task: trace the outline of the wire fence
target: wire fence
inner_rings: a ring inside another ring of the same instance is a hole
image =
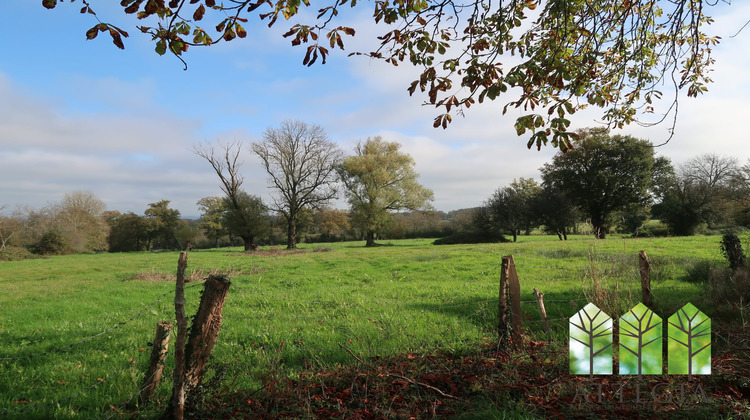
[[[289,320],[326,321],[328,309],[353,308],[376,317],[385,310],[390,312],[406,310],[414,314],[425,311],[419,305],[430,304],[437,312],[465,308],[460,314],[467,317],[478,317],[488,323],[484,327],[489,330],[497,326],[498,282],[502,268],[500,264],[471,276],[451,293],[431,297],[419,296],[410,299],[376,296],[345,301],[320,296],[310,299],[301,298],[291,293],[272,292],[262,286],[236,280],[232,282],[231,288],[243,297],[244,308],[229,308],[232,313],[223,315],[227,322],[261,320],[268,321]],[[568,281],[583,278],[593,269],[591,264],[578,265],[540,266],[517,264],[523,288],[538,287],[543,288],[559,281]],[[139,309],[131,316],[107,329],[68,344],[36,353],[0,357],[0,361],[13,361],[36,358],[52,354],[65,352],[85,343],[110,334],[146,316],[161,301],[175,292],[171,290],[163,293]],[[65,404],[116,378],[128,369],[135,369],[137,364],[132,356],[129,362],[81,389],[53,401],[26,406],[20,409],[0,412],[0,417],[15,416]],[[551,314],[546,322],[561,327],[566,325],[571,314],[569,307],[582,307],[587,300],[583,291],[578,293],[556,292],[554,296],[562,295],[567,297],[543,300],[545,304],[550,304],[559,311]],[[103,417],[108,419],[119,415],[144,388],[139,386],[137,390],[125,398],[123,402],[109,405],[110,410],[104,412]],[[544,321],[535,307],[537,299],[521,299],[526,316],[525,323],[536,324]],[[263,313],[262,300],[288,303],[293,309],[281,314],[276,309]],[[688,292],[695,292],[695,286],[676,287],[657,285],[653,288],[655,293],[678,290]],[[455,323],[436,327],[433,333],[439,336],[447,333],[455,328]],[[530,278],[525,278],[524,273],[543,272]],[[189,288],[199,286],[201,282],[185,285]],[[431,322],[441,322],[442,318],[431,317]],[[229,343],[226,347],[232,347],[236,344]]]

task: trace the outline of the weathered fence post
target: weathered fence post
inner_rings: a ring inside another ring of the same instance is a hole
[[[508,324],[507,320],[508,306],[508,299],[510,299],[510,308],[512,336],[515,338],[519,337],[523,326],[521,307],[520,284],[512,256],[504,256],[502,259],[502,264],[499,299],[499,327],[500,341],[505,342],[508,338]]]
[[[649,308],[653,310],[656,310],[653,300],[653,296],[651,292],[650,265],[650,261],[645,251],[641,250],[639,254],[640,273],[642,292],[642,303]]]
[[[544,294],[539,292],[538,288],[534,288],[534,292],[533,293],[536,298],[538,307],[541,315],[541,319],[546,332],[549,334],[550,328],[546,311],[544,304],[543,299]]]
[[[160,382],[164,368],[164,364],[168,349],[170,331],[172,327],[172,323],[165,321],[161,321],[157,323],[155,337],[151,354],[150,362],[138,400],[139,405],[143,404],[151,399],[155,394],[156,389]]]
[[[225,275],[211,275],[205,281],[200,304],[191,326],[189,339],[187,335],[187,319],[184,308],[185,302],[184,287],[187,262],[187,252],[181,252],[178,265],[175,299],[175,309],[178,326],[177,340],[175,354],[175,366],[173,395],[162,418],[183,420],[184,416],[184,410],[186,395],[190,390],[199,384],[205,371],[205,367],[212,350],[217,340],[221,325],[223,307],[231,282]]]
[[[187,265],[187,252],[181,252],[179,257],[176,284],[175,299],[174,299],[177,324],[177,338],[175,348],[175,356],[174,385],[172,398],[171,413],[168,411],[167,416],[179,420],[184,419],[185,389],[185,346],[187,334],[187,318],[185,314],[185,296],[184,292],[185,276],[185,272]]]
[[[231,282],[225,275],[211,275],[206,279],[198,311],[193,321],[185,351],[186,369],[185,378],[189,390],[199,384],[205,371],[205,367],[213,348],[217,341],[219,332],[221,328],[223,307]]]
[[[498,331],[498,335],[499,345],[506,345],[508,341],[509,336],[508,332],[509,328],[508,323],[508,281],[510,266],[510,261],[507,257],[503,257],[502,260],[501,272],[499,288]]]

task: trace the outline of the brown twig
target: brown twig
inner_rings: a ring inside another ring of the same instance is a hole
[[[423,383],[415,381],[407,377],[395,374],[389,372],[388,375],[392,377],[398,378],[414,385],[421,386],[434,391],[443,397],[456,400],[461,402],[468,403],[468,401],[459,397],[453,396],[455,395],[448,394],[437,388],[428,384]]]
[[[350,349],[344,345],[340,342],[336,343],[343,349],[345,350],[361,364],[365,364],[363,360],[359,357]]]

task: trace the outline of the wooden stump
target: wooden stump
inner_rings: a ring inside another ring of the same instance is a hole
[[[504,256],[502,259],[502,264],[499,297],[499,323],[498,328],[500,344],[505,345],[510,337],[508,333],[509,326],[514,339],[519,338],[523,326],[521,306],[520,289],[520,284],[512,256]],[[508,313],[510,313],[510,327],[508,321]],[[510,300],[510,305],[507,301]]]
[[[217,340],[221,327],[223,306],[231,283],[227,277],[222,275],[212,275],[206,280],[198,311],[193,320],[187,344],[185,348],[185,380],[189,389],[199,385],[205,371],[205,366]]]
[[[550,333],[550,328],[546,311],[543,300],[544,293],[539,292],[538,288],[534,288],[534,292],[533,293],[536,298],[538,307],[541,315],[541,319],[543,323],[546,333]]]
[[[144,379],[144,383],[138,398],[138,404],[141,405],[153,398],[156,390],[160,382],[164,368],[164,364],[166,356],[168,350],[170,331],[172,327],[172,323],[165,321],[161,321],[157,323],[155,338],[153,344],[149,366]]]
[[[656,310],[651,291],[650,266],[650,261],[645,251],[641,250],[639,253],[640,273],[642,290],[642,303],[650,309],[652,310]]]

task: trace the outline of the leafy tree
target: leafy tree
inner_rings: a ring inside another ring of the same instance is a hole
[[[341,150],[329,140],[322,127],[300,121],[287,120],[281,123],[279,128],[267,128],[261,142],[252,144],[252,149],[260,158],[266,171],[270,176],[270,185],[276,191],[271,208],[283,215],[287,225],[287,250],[296,248],[299,217],[304,208],[313,209],[326,204],[336,196],[335,181],[335,169],[341,158]]]
[[[385,142],[379,136],[360,143],[356,146],[354,156],[347,157],[339,167],[339,175],[345,187],[345,194],[351,207],[352,223],[365,233],[366,246],[375,246],[375,234],[389,221],[389,212],[405,209],[414,210],[427,209],[434,196],[432,191],[417,182],[418,175],[414,170],[414,160],[407,154],[399,153],[400,144],[396,142]]]
[[[509,107],[522,108],[525,114],[517,119],[515,126],[519,135],[530,133],[528,147],[551,144],[564,150],[570,147],[576,135],[569,131],[569,115],[591,105],[602,108],[604,121],[617,128],[638,120],[638,114],[651,115],[662,97],[667,98],[664,109],[672,113],[679,90],[686,90],[689,97],[705,92],[712,60],[711,49],[719,40],[703,31],[713,21],[707,14],[708,6],[723,3],[698,0],[659,1],[655,0],[606,0],[584,1],[558,0],[529,0],[486,3],[476,1],[430,0],[423,1],[374,2],[373,21],[390,26],[378,37],[380,47],[364,55],[396,65],[407,61],[422,71],[408,89],[411,95],[418,90],[426,94],[427,103],[445,111],[434,120],[434,126],[445,128],[452,119],[451,112],[461,114],[474,103],[502,98],[507,101],[503,113]],[[190,47],[207,46],[248,36],[244,25],[255,13],[272,27],[280,16],[287,19],[299,14],[309,2],[278,0],[235,0],[223,3],[212,0],[124,0],[119,3],[125,13],[133,15],[140,22],[156,22],[136,27],[150,37],[158,54],[170,53],[181,59]],[[335,24],[341,8],[363,4],[355,1],[337,0],[320,5],[316,20],[305,14],[282,36],[292,38],[291,45],[307,45],[302,64],[311,65],[320,58],[324,64],[330,48],[344,48],[343,37],[355,35],[355,29]],[[95,39],[99,33],[106,33],[118,48],[124,48],[123,39],[129,35],[125,30],[100,19],[85,0],[81,12],[94,15],[95,25],[86,32],[87,39]],[[55,8],[58,0],[42,0],[43,7]],[[520,58],[508,60],[509,53]]]
[[[580,214],[576,207],[566,194],[560,188],[548,183],[544,183],[540,192],[531,198],[531,206],[535,216],[535,220],[543,226],[545,231],[548,233],[557,235],[560,240],[567,240],[567,235],[580,219]]]
[[[468,208],[464,209],[452,210],[446,215],[446,219],[449,223],[450,227],[453,232],[467,232],[473,230],[473,222],[474,216],[478,208]]]
[[[497,189],[485,203],[487,210],[485,214],[487,218],[486,223],[490,229],[511,234],[513,238],[513,242],[517,242],[517,236],[522,228],[527,225],[527,220],[530,215],[521,196],[511,187],[506,187]]]
[[[222,219],[225,209],[224,200],[220,197],[205,197],[198,200],[197,204],[201,212],[200,227],[208,238],[211,239],[215,247],[218,247],[220,238],[227,234],[226,229],[222,223]]]
[[[151,224],[150,227],[149,236],[154,239],[153,246],[160,248],[171,248],[175,243],[174,233],[179,224],[180,216],[179,210],[169,208],[170,200],[161,200],[155,203],[149,203],[149,208],[145,210],[144,214]]]
[[[149,248],[151,243],[150,234],[150,220],[133,212],[121,213],[114,210],[109,212],[105,212],[104,217],[110,228],[108,240],[110,252],[120,252],[143,251]]]
[[[654,166],[654,150],[649,142],[628,136],[609,136],[605,129],[589,129],[579,132],[580,140],[576,141],[573,148],[566,153],[559,152],[550,163],[544,165],[541,170],[544,183],[563,192],[590,220],[597,238],[605,238],[609,228],[608,219],[613,212],[634,205],[646,205],[651,199],[650,190],[653,184]]]
[[[186,251],[192,249],[192,244],[198,236],[200,232],[199,227],[187,220],[180,220],[178,227],[175,229],[174,234],[175,238],[181,246],[182,249]]]
[[[342,235],[351,228],[348,214],[345,210],[333,209],[329,207],[322,207],[316,211],[315,217],[318,227],[318,229],[322,235],[324,240],[330,240],[335,237]]]
[[[268,210],[259,197],[250,195],[243,191],[239,191],[234,202],[228,196],[224,200],[224,211],[222,215],[221,223],[231,235],[236,235],[243,239],[245,247],[245,251],[256,249],[255,238],[265,235],[269,229]]]

